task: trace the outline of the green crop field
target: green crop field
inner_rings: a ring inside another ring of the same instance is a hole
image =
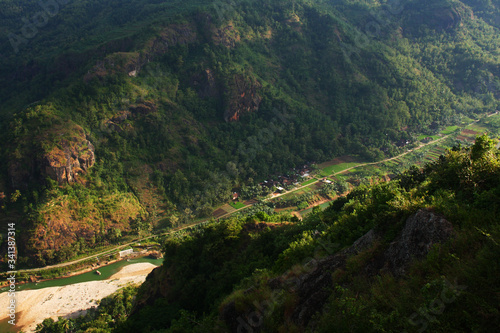
[[[426,155],[438,158],[441,154],[442,153],[438,153],[436,152],[432,151],[430,152]]]
[[[246,206],[245,205],[245,204],[241,202],[234,202],[229,204],[231,205],[231,206],[236,209],[240,209]]]
[[[459,126],[450,126],[440,132],[442,134],[447,135],[452,133],[458,130],[459,128]]]
[[[487,130],[486,129],[486,128],[477,124],[473,124],[468,126],[467,125],[466,129],[473,130],[481,133]]]
[[[352,167],[354,167],[360,164],[360,163],[355,162],[351,162],[349,163],[343,163],[326,167],[321,172],[321,176],[325,177],[333,174],[341,172]]]
[[[302,183],[301,186],[305,186],[313,183],[318,180],[314,178],[309,180],[308,180]]]

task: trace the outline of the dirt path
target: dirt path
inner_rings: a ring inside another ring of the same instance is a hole
[[[424,144],[422,144],[399,155],[395,156],[391,158],[385,159],[381,161],[365,163],[343,170],[332,175],[334,175],[341,174],[352,169],[353,169],[370,165],[375,165],[384,163],[393,160],[397,159],[422,148],[429,145],[443,140],[449,137],[452,134],[448,134],[448,135],[442,137]]]
[[[31,272],[35,272],[37,271],[63,267],[78,263],[90,259],[102,256],[145,240],[158,236],[163,236],[183,230],[208,221],[210,219],[206,219],[199,222],[180,227],[168,232],[157,235],[141,238],[99,253],[79,259],[68,262],[43,267],[43,268],[26,269],[17,271],[18,273]],[[333,174],[333,175],[341,174],[355,168],[371,165],[379,164],[399,158],[426,146],[445,139],[452,134],[448,135],[430,142],[419,146],[404,153],[381,161],[360,164]],[[265,199],[262,201],[268,201],[299,190],[317,183],[321,180],[317,180],[312,183],[292,189],[294,190],[284,192]],[[229,213],[223,214],[217,217],[218,219],[223,218],[254,205],[256,203],[253,203]]]
[[[125,244],[120,245],[108,250],[99,253],[75,260],[68,262],[47,266],[40,268],[17,270],[18,273],[33,272],[55,268],[63,267],[78,263],[86,260],[102,256],[123,248],[127,247],[142,241],[150,239],[154,237],[166,235],[174,233],[178,231],[190,228],[198,224],[205,222],[206,220],[194,223],[180,227],[174,229],[168,232],[156,235],[149,236],[134,240]]]
[[[199,224],[207,222],[210,218],[208,218],[201,221],[180,227],[162,234],[150,236],[135,240],[100,253],[69,262],[33,269],[20,270],[17,272],[30,272],[43,270],[53,268],[62,267],[77,263],[86,260],[108,254],[114,251],[157,236],[162,236],[174,233],[181,230],[187,229]],[[449,134],[440,138],[418,146],[399,155],[376,162],[363,163],[346,169],[332,174],[331,176],[333,176],[344,173],[353,169],[366,166],[380,164],[397,159],[417,150],[445,139],[453,134]],[[287,191],[271,197],[262,200],[266,201],[280,197],[284,195],[289,194],[304,188],[320,182],[319,178],[318,180],[306,185],[295,188],[291,191]],[[226,213],[216,217],[218,219],[228,216],[254,205],[258,201],[249,201],[253,203],[250,203],[244,207],[243,207],[232,212]],[[333,160],[321,163],[331,165],[331,161],[338,161],[346,159],[348,157],[340,157]],[[464,128],[480,121],[482,117],[464,126]],[[498,112],[485,116],[486,117],[490,117],[500,113]]]
[[[361,167],[380,164],[393,160],[397,159],[422,148],[428,145],[436,143],[449,137],[452,134],[450,134],[440,138],[418,146],[399,155],[379,161],[373,162],[363,163],[332,174],[329,176],[333,176],[344,173],[350,170]],[[264,199],[265,201],[277,198],[284,195],[294,192],[317,183],[321,181],[319,179],[315,181],[306,185],[295,188],[293,190],[278,194],[273,196],[269,198]]]

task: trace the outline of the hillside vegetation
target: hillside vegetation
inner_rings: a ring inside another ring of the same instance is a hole
[[[16,221],[18,231],[19,266],[40,266],[65,260],[128,237],[210,216],[215,207],[229,200],[232,191],[306,162],[321,162],[341,155],[356,154],[365,160],[378,160],[402,151],[398,143],[455,124],[464,117],[473,118],[498,109],[500,40],[497,2],[408,0],[400,2],[355,0],[323,1],[157,1],[149,0],[113,1],[2,1],[2,31],[8,32],[0,49],[1,146],[0,156],[1,223]]]
[[[498,291],[500,225],[498,221],[500,189],[500,153],[492,139],[482,135],[471,148],[450,150],[436,162],[427,165],[422,169],[412,168],[401,175],[399,179],[368,187],[362,186],[334,202],[325,211],[315,210],[300,222],[290,216],[259,214],[240,219],[232,218],[219,223],[213,222],[197,230],[173,236],[164,245],[165,260],[163,265],[152,272],[137,293],[135,301],[125,310],[102,310],[102,315],[55,323],[46,320],[37,332],[63,332],[56,327],[66,322],[72,332],[89,332],[98,327],[104,332],[291,332],[424,332],[492,332],[500,323]]]

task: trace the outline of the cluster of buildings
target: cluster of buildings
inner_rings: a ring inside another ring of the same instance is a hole
[[[288,188],[299,185],[301,181],[305,178],[310,178],[312,170],[311,165],[315,162],[309,162],[297,168],[290,169],[289,173],[282,175],[273,176],[264,181],[258,184],[264,189],[268,189],[264,193],[269,193],[270,191],[274,191],[274,193],[282,193]],[[233,190],[232,195],[232,201],[239,201],[241,194]]]
[[[299,185],[299,182],[301,179],[310,177],[311,171],[312,173],[312,168],[310,167],[311,163],[299,167],[290,169],[290,172],[284,175],[279,175],[275,177],[268,179],[258,184],[261,186],[266,187],[271,189],[276,187],[276,192],[280,193],[284,191],[286,187],[294,185]]]

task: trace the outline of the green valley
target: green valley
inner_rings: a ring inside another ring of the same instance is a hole
[[[416,134],[457,125],[464,116],[469,118],[498,109],[498,67],[496,26],[464,3],[441,1],[438,6],[425,1],[407,1],[403,10],[395,11],[394,4],[359,1],[309,3],[298,1],[187,2],[177,3],[132,1],[125,7],[113,1],[98,2],[90,0],[60,4],[45,14],[47,22],[15,49],[8,43],[3,44],[2,55],[3,140],[0,191],[4,193],[2,221],[16,219],[22,232],[19,265],[44,265],[63,261],[101,246],[119,241],[120,236],[144,235],[153,230],[190,222],[192,218],[209,216],[222,203],[229,201],[231,192],[308,161],[319,163],[344,154],[359,155],[362,161],[379,160],[403,152],[399,141],[415,142]],[[30,1],[15,3],[5,0],[6,28],[21,37],[23,28],[15,13],[23,12],[28,18],[36,16],[38,8],[29,5]],[[436,20],[417,27],[418,15],[436,11]],[[376,13],[391,13],[389,22],[381,22]],[[453,47],[471,49],[475,53],[446,51]],[[439,25],[439,16],[449,14],[447,26]],[[475,79],[458,82],[468,70]],[[369,26],[378,26],[377,36],[365,30]],[[360,44],[359,35],[364,33],[368,40]],[[458,66],[465,61],[473,66]]]
[[[0,265],[3,278],[12,270],[20,271],[18,282],[36,278],[34,269],[49,268],[38,276],[54,277],[82,267],[104,253],[115,256],[118,250],[148,240],[163,248],[165,262],[138,291],[132,287],[106,301],[86,318],[47,323],[39,332],[115,332],[252,331],[256,332],[389,331],[487,331],[498,322],[498,302],[485,286],[496,286],[498,159],[495,138],[500,137],[500,1],[494,0],[72,0],[0,0]],[[413,248],[414,262],[401,244],[425,218],[432,222],[423,249]],[[455,278],[468,287],[462,303],[442,300],[463,297],[448,288]],[[302,281],[297,290],[285,285],[296,278]],[[429,315],[427,310],[438,303],[440,314]],[[314,270],[304,264],[305,258],[314,258]],[[482,276],[475,281],[472,277],[474,268]]]
[[[495,148],[496,142],[482,135],[471,148],[451,150],[437,161],[402,173],[396,180],[371,186],[361,186],[331,204],[324,211],[315,208],[302,222],[286,214],[269,215],[261,212],[250,216],[209,223],[193,231],[174,234],[165,242],[163,267],[154,270],[140,288],[133,291],[137,301],[120,312],[108,307],[113,298],[90,315],[73,320],[46,321],[38,327],[38,332],[59,332],[63,324],[78,332],[88,332],[98,327],[107,332],[235,332],[253,329],[265,332],[293,331],[300,332],[404,331],[417,332],[424,329],[440,332],[492,331],[499,324],[498,299],[489,293],[498,288],[498,225],[499,150]]]

